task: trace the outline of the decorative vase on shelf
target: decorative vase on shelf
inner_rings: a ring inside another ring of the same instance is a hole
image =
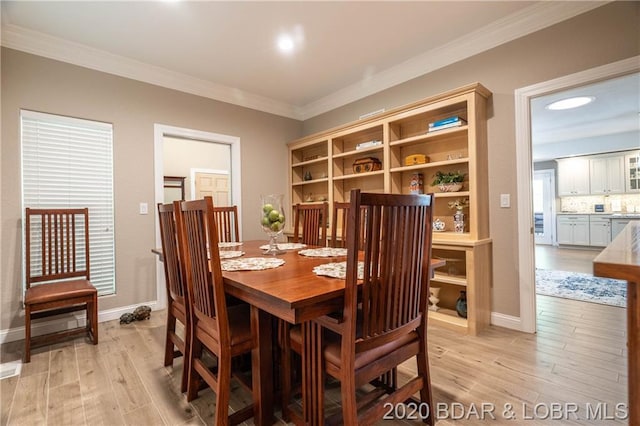
[[[283,194],[273,194],[271,195],[265,195],[261,196],[261,225],[263,229],[270,237],[269,248],[262,254],[273,255],[283,254],[285,252],[277,247],[277,238],[283,232],[284,228],[285,219],[283,207]]]
[[[437,305],[440,301],[439,297],[439,293],[441,289],[440,287],[430,287],[430,295],[429,300],[431,304],[428,309],[432,311],[437,311],[441,308]]]
[[[467,304],[466,291],[461,291],[459,297],[456,302],[456,311],[459,316],[463,318],[467,318]]]
[[[463,233],[465,228],[464,218],[464,214],[461,210],[457,210],[455,214],[454,215],[454,231],[458,233]]]

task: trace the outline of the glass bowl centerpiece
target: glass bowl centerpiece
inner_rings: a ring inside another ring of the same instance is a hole
[[[261,225],[263,230],[268,234],[270,239],[269,243],[269,247],[263,254],[277,255],[285,252],[277,247],[277,239],[284,229],[285,219],[283,207],[283,194],[261,195]]]

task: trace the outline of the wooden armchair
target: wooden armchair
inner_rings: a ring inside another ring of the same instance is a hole
[[[218,242],[240,242],[238,215],[237,206],[233,206],[223,207],[214,207],[213,212],[215,220],[218,226]]]
[[[327,238],[328,202],[312,204],[296,204],[294,207],[294,215],[293,242],[326,247]]]
[[[248,305],[244,304],[228,307],[226,302],[218,244],[218,231],[211,197],[206,197],[202,200],[174,202],[178,227],[178,238],[183,276],[186,280],[188,300],[191,305],[192,321],[189,360],[189,371],[187,400],[190,401],[197,397],[202,380],[216,393],[215,425],[239,424],[253,416],[253,404],[228,416],[232,368],[232,358],[252,351],[257,345],[257,338],[253,338]],[[217,360],[217,370],[210,370],[203,357],[204,350],[210,352]]]
[[[181,383],[181,392],[187,391],[189,348],[188,340],[191,324],[188,299],[186,288],[180,268],[179,251],[177,239],[177,229],[173,204],[157,204],[160,229],[167,296],[167,321],[165,341],[165,355],[164,362],[165,366],[173,365],[174,357],[183,356],[183,369]],[[184,338],[176,333],[176,321],[182,322],[184,329]]]
[[[27,208],[25,220],[26,275],[25,312],[25,363],[30,362],[31,346],[47,344],[64,337],[87,333],[94,344],[98,344],[98,313],[97,290],[90,282],[89,230],[88,219],[88,209],[35,209]],[[86,326],[35,337],[31,337],[31,321],[35,319],[80,310],[86,310]]]
[[[322,359],[303,366],[303,381],[305,376],[304,369],[320,369],[341,382],[342,425],[372,424],[381,419],[386,407],[406,401],[419,391],[421,403],[427,404],[433,413],[427,345],[427,314],[430,274],[432,207],[433,195],[410,195],[366,194],[354,189],[351,193],[350,211],[364,211],[364,215],[348,215],[347,242],[348,249],[343,312],[315,320],[323,329]],[[418,374],[401,387],[395,381],[394,368],[412,357],[416,357]],[[293,414],[289,407],[290,357],[283,353],[283,410],[285,418]],[[290,330],[290,345],[284,345],[298,352],[302,350],[302,336],[299,326]],[[374,385],[372,390],[361,393],[363,385]],[[358,278],[358,261],[362,262],[362,277]],[[435,424],[431,415],[426,421],[430,424]],[[364,234],[364,241],[360,240],[360,228]]]

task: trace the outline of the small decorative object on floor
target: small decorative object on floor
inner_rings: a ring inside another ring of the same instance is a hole
[[[133,313],[126,313],[121,315],[120,320],[120,324],[128,324],[134,321],[141,321],[146,319],[150,319],[151,308],[145,305],[143,305],[136,308]]]
[[[440,301],[439,297],[439,293],[441,289],[440,287],[430,287],[430,295],[429,300],[431,304],[428,309],[432,311],[437,311],[441,308],[437,305]]]
[[[466,291],[461,291],[459,297],[456,302],[456,311],[459,316],[463,318],[467,318],[467,304]]]

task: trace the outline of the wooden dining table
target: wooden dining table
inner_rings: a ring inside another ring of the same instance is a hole
[[[257,349],[252,352],[252,370],[259,375],[253,380],[254,416],[254,424],[259,425],[268,425],[274,423],[274,416],[273,337],[272,318],[276,317],[289,323],[302,325],[302,363],[311,358],[320,360],[321,352],[320,328],[311,320],[342,308],[345,280],[317,275],[312,271],[314,267],[325,263],[345,261],[345,257],[309,257],[298,254],[298,250],[286,250],[284,254],[276,256],[284,261],[283,265],[275,268],[252,271],[223,271],[225,292],[251,305],[251,318],[252,328],[258,341]],[[307,375],[302,387],[303,409],[303,417],[305,424],[315,425],[324,423],[322,372],[318,370]],[[263,256],[261,246],[267,243],[263,240],[243,242],[241,246],[228,249],[244,252],[243,258]],[[431,270],[444,265],[445,261],[438,259],[431,259]],[[161,250],[153,249],[155,253],[161,255]],[[310,365],[321,365],[317,362]]]

